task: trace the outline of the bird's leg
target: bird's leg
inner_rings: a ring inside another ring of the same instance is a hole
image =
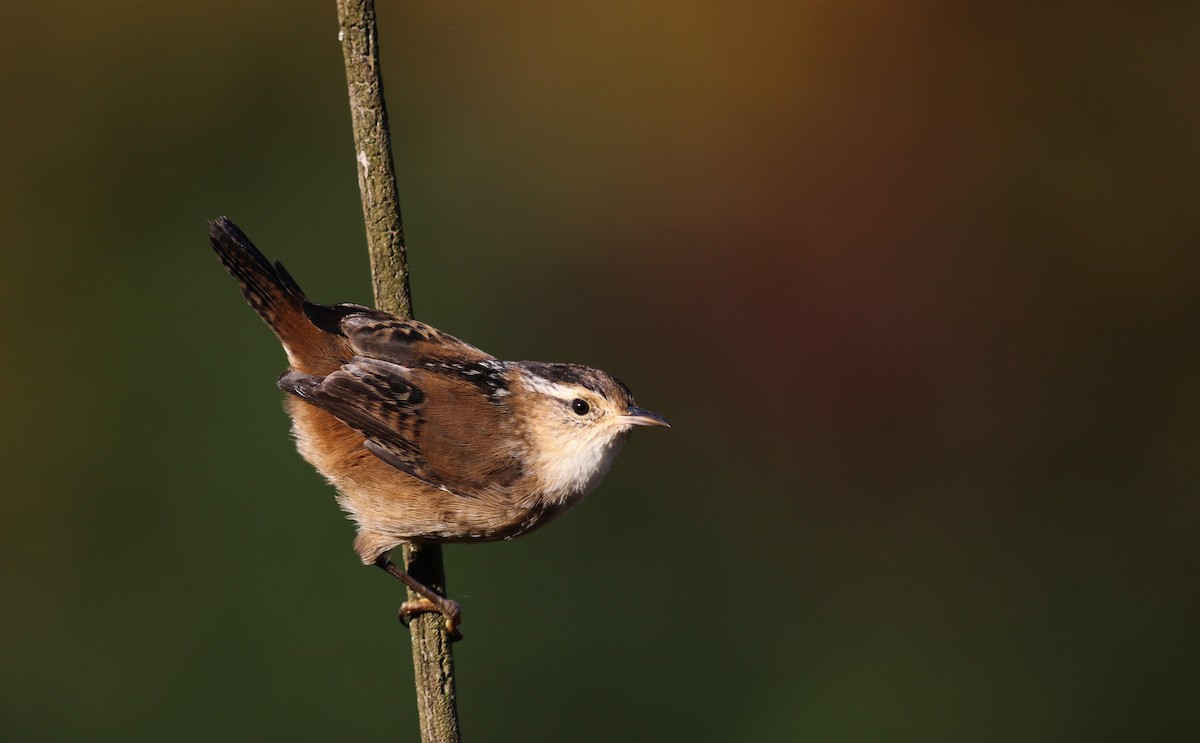
[[[413,615],[418,613],[433,612],[441,613],[445,618],[445,627],[451,640],[460,640],[462,636],[458,629],[461,618],[461,608],[458,603],[438,594],[395,565],[387,553],[376,559],[375,564],[402,582],[423,598],[410,600],[400,606],[399,619],[407,626]]]

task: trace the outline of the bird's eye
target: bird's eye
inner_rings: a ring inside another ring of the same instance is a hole
[[[577,398],[572,401],[571,405],[572,409],[577,415],[582,416],[586,415],[589,412],[590,408],[587,402],[581,399]]]

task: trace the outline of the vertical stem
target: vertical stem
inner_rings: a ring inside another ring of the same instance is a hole
[[[406,254],[379,59],[377,26],[373,0],[337,0],[341,41],[347,77],[357,164],[376,306],[403,317],[412,317]],[[453,653],[440,614],[427,613],[414,616],[410,624],[415,682],[422,739],[425,743],[458,743],[460,735],[457,713]],[[439,545],[405,546],[405,570],[420,582],[445,595],[445,580],[441,549]]]
[[[406,318],[412,317],[405,245],[379,58],[377,26],[373,0],[337,0],[340,28],[339,33],[346,70],[355,146],[355,153],[376,304],[380,308]]]

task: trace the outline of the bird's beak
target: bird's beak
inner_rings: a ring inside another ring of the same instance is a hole
[[[670,427],[670,424],[662,417],[657,414],[645,409],[635,406],[631,406],[624,415],[620,417],[623,422],[630,425]]]

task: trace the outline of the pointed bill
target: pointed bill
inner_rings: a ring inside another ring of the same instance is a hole
[[[627,409],[627,413],[619,418],[625,423],[631,425],[670,427],[670,424],[661,416],[648,410],[635,406],[633,406]]]

